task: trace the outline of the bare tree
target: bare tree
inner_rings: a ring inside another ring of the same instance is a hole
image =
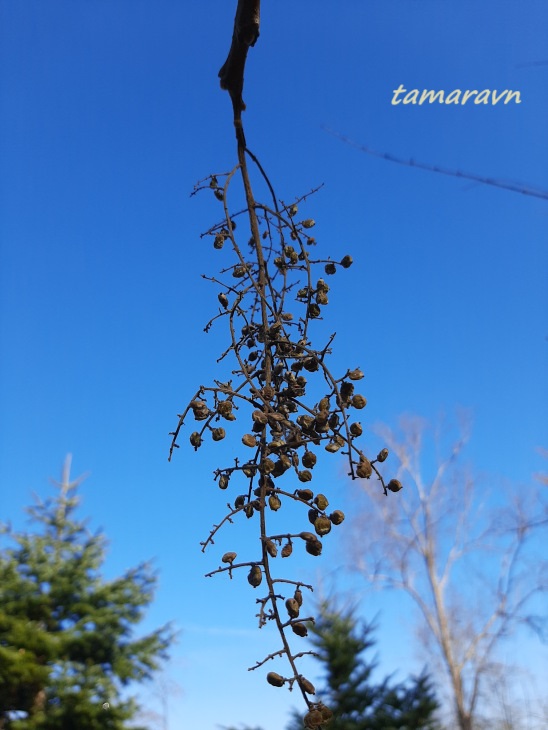
[[[541,634],[546,619],[533,613],[536,597],[548,590],[548,565],[536,536],[547,526],[546,513],[533,489],[508,496],[500,490],[489,496],[459,464],[461,453],[467,439],[466,425],[461,426],[459,437],[448,447],[437,434],[438,456],[427,477],[429,456],[424,449],[426,425],[419,417],[401,418],[399,434],[385,427],[375,429],[400,462],[398,477],[405,486],[397,500],[380,500],[363,480],[368,509],[359,510],[354,526],[359,532],[359,539],[353,540],[353,566],[378,585],[403,591],[414,601],[421,614],[420,631],[425,647],[446,678],[457,727],[461,730],[471,730],[478,727],[479,710],[485,697],[486,682],[509,671],[497,661],[497,648],[523,622]]]

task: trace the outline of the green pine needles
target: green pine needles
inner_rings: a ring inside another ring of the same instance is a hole
[[[28,509],[35,528],[33,532],[15,533],[4,527],[1,532],[9,536],[11,545],[0,552],[0,729],[5,730],[122,730],[136,727],[130,723],[139,710],[137,703],[122,692],[124,686],[150,678],[165,655],[174,633],[166,626],[139,638],[134,638],[134,630],[153,598],[156,579],[149,564],[143,563],[110,582],[101,578],[100,569],[105,557],[106,542],[103,534],[92,534],[73,516],[79,501],[76,492],[80,480],[69,481],[70,460],[66,461],[58,496],[44,503],[40,502]]]

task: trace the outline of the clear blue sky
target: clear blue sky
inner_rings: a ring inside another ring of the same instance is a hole
[[[161,581],[149,626],[174,619],[183,631],[171,670],[184,695],[173,702],[171,729],[247,723],[273,730],[282,727],[294,697],[272,689],[246,668],[273,647],[274,635],[255,629],[255,597],[242,576],[231,581],[201,577],[219,563],[217,551],[203,557],[198,544],[222,514],[226,497],[212,484],[210,456],[182,448],[168,465],[169,432],[194,389],[216,375],[215,360],[227,341],[221,329],[203,335],[203,325],[216,310],[216,290],[199,276],[216,273],[224,262],[198,235],[216,220],[219,212],[210,198],[188,198],[195,180],[232,168],[235,157],[229,97],[219,89],[217,75],[229,47],[236,1],[180,2],[164,0],[3,0],[0,5],[0,517],[20,526],[32,490],[48,495],[48,476],[57,477],[66,452],[74,453],[73,474],[92,472],[83,488],[83,512],[111,538],[106,574],[114,575],[145,558],[155,557]],[[548,201],[398,165],[363,154],[322,131],[323,124],[376,149],[402,157],[548,189],[548,7],[544,0],[386,0],[345,2],[264,0],[261,37],[249,56],[244,97],[246,136],[285,201],[325,182],[306,210],[316,220],[321,252],[337,257],[351,252],[356,265],[334,278],[329,319],[319,333],[336,330],[334,368],[363,367],[368,423],[391,422],[407,410],[430,418],[461,405],[473,410],[474,432],[468,455],[479,471],[526,485],[543,465],[535,447],[548,445],[546,368],[548,361]],[[401,84],[410,89],[512,89],[521,92],[521,105],[392,106],[392,93]],[[413,652],[381,629],[379,649],[387,671],[413,668]],[[327,560],[332,573],[345,560],[334,539]],[[333,486],[343,505],[350,487],[341,476]],[[303,575],[314,575],[321,563],[302,562]]]

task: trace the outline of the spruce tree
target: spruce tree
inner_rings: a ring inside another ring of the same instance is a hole
[[[13,532],[4,526],[2,532],[11,538],[9,545],[0,551],[0,730],[120,730],[134,726],[129,723],[139,709],[137,703],[123,692],[126,685],[150,678],[165,655],[174,635],[168,625],[140,638],[134,638],[134,628],[153,598],[156,579],[149,564],[143,563],[110,582],[101,577],[100,570],[105,558],[106,540],[102,533],[90,534],[85,523],[73,518],[79,499],[76,493],[80,480],[69,482],[70,459],[67,460],[57,496],[45,502],[39,501],[27,510],[36,529],[32,532]]]
[[[376,660],[365,657],[375,645],[373,624],[358,621],[354,610],[338,611],[325,601],[320,604],[318,621],[311,629],[311,642],[325,672],[325,686],[321,691],[333,713],[329,730],[438,730],[439,726],[434,716],[439,706],[430,679],[424,674],[418,677],[412,677],[403,683],[392,684],[389,676],[381,682],[375,682],[372,675],[377,665]],[[303,727],[302,718],[296,714],[289,730],[298,730]]]

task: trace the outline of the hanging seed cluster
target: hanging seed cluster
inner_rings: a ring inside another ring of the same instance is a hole
[[[230,491],[229,512],[201,545],[204,551],[222,525],[237,519],[256,520],[259,541],[256,559],[240,561],[235,551],[223,554],[220,567],[211,573],[245,571],[249,585],[255,589],[264,586],[265,596],[258,599],[260,627],[273,620],[280,632],[281,648],[251,668],[255,669],[278,656],[289,660],[289,676],[270,671],[265,678],[273,687],[298,686],[307,704],[306,728],[321,727],[333,714],[320,702],[313,702],[314,686],[298,672],[289,636],[306,637],[312,616],[302,616],[304,584],[273,576],[274,562],[291,556],[297,548],[316,558],[322,554],[323,540],[346,519],[342,510],[332,505],[316,469],[320,453],[344,455],[351,478],[377,479],[385,494],[402,489],[397,479],[386,483],[377,466],[389,456],[385,448],[373,460],[364,453],[357,442],[363,431],[359,418],[368,401],[359,386],[365,374],[358,368],[349,369],[340,377],[333,376],[327,362],[333,337],[320,349],[311,341],[310,326],[314,319],[323,318],[330,301],[328,278],[353,264],[350,254],[338,260],[312,258],[316,240],[311,234],[315,220],[299,217],[299,208],[306,195],[287,206],[277,200],[260,166],[272,194],[271,205],[254,203],[236,214],[230,214],[227,199],[229,186],[240,165],[228,174],[210,177],[198,184],[195,191],[209,189],[225,210],[221,221],[201,236],[217,251],[230,249],[232,260],[217,277],[206,277],[217,286],[218,312],[204,329],[208,332],[216,319],[225,321],[230,339],[218,362],[231,358],[232,364],[223,381],[199,388],[179,418],[178,426],[172,434],[171,457],[184,424],[193,423],[187,440],[196,451],[208,440],[216,442],[232,437],[236,443],[233,462],[216,468],[213,475],[218,488]],[[303,530],[296,533],[269,534],[269,514],[295,503],[302,509]],[[324,393],[320,399],[312,402],[307,395],[314,380],[314,393]],[[240,238],[240,228],[248,229]]]

